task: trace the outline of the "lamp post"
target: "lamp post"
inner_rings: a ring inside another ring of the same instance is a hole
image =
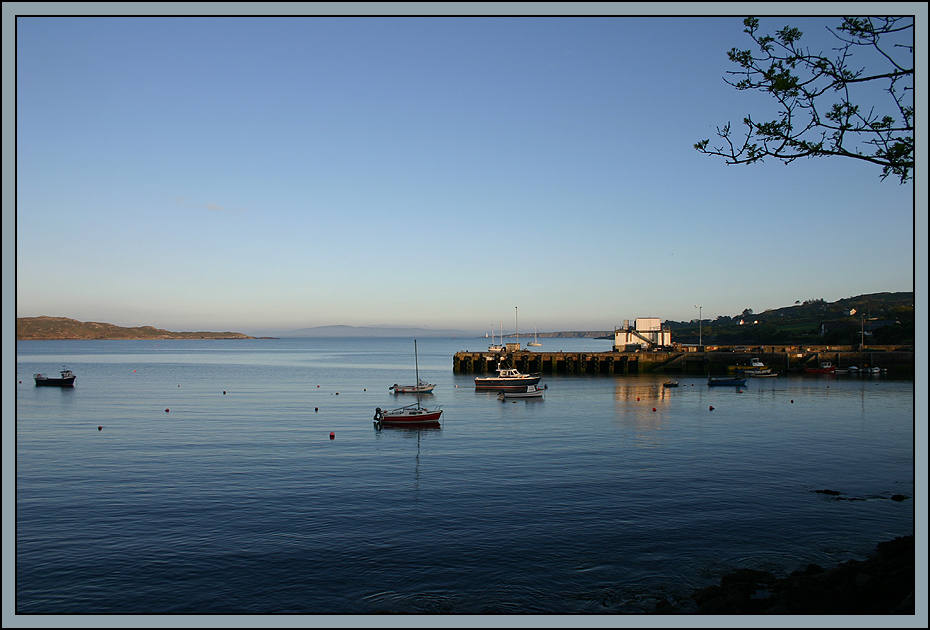
[[[703,347],[702,346],[702,306],[696,305],[694,307],[699,309],[699,346]]]

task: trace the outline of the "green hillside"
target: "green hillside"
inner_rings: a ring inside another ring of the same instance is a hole
[[[734,316],[720,316],[712,320],[704,320],[699,332],[698,322],[664,322],[672,331],[674,341],[682,343],[697,343],[700,337],[704,344],[731,345],[798,343],[853,344],[863,341],[875,345],[914,344],[914,292],[889,292],[863,295],[841,299],[831,303],[821,299],[811,299],[788,306],[756,313],[749,308]]]

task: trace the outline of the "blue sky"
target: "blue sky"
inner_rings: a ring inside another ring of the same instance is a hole
[[[811,298],[835,300],[865,293],[914,290],[914,187],[880,179],[880,167],[838,158],[732,167],[691,147],[723,124],[774,114],[773,102],[763,96],[734,90],[721,78],[735,66],[725,56],[732,47],[751,48],[738,17],[492,18],[43,18],[18,18],[16,36],[16,310],[19,317],[44,315],[182,330],[268,331],[326,325],[405,326],[482,331],[512,326],[517,306],[522,330],[606,330],[638,316],[682,320],[730,315],[749,308],[759,312]],[[762,31],[797,25],[809,47],[826,51],[833,43],[825,27],[839,25],[838,18],[762,18]]]

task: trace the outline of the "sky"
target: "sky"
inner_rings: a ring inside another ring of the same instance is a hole
[[[753,47],[738,14],[731,17],[104,17],[19,17],[15,24],[15,316],[56,316],[128,326],[252,333],[330,325],[416,327],[485,332],[514,329],[517,307],[520,331],[609,330],[639,316],[683,321],[778,308],[816,297],[832,301],[865,293],[915,290],[915,267],[925,284],[926,207],[915,214],[915,187],[880,177],[880,166],[839,158],[731,166],[692,147],[727,123],[775,116],[771,98],[727,86],[728,50]],[[761,31],[797,26],[811,49],[830,50],[838,18],[762,17]]]

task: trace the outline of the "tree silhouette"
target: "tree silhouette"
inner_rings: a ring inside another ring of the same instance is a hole
[[[787,26],[772,36],[758,34],[759,20],[750,16],[744,20],[745,30],[759,47],[760,56],[733,48],[728,58],[743,69],[726,73],[739,79],[723,79],[738,90],[755,90],[772,95],[779,105],[778,118],[768,122],[755,122],[750,115],[743,119],[746,130],[744,140],[734,139],[730,123],[716,129],[724,143],[710,148],[708,139],[693,145],[700,152],[724,157],[727,164],[752,164],[770,156],[788,164],[799,158],[837,156],[866,161],[882,167],[881,180],[894,173],[904,183],[913,177],[914,157],[913,120],[913,49],[914,20],[910,17],[846,18],[836,30],[827,28],[839,42],[834,59],[800,46],[801,30]],[[851,67],[853,51],[866,53],[871,62],[882,67],[869,72]],[[883,100],[873,86],[882,86],[887,95]],[[872,105],[858,104],[873,100],[881,101]]]

